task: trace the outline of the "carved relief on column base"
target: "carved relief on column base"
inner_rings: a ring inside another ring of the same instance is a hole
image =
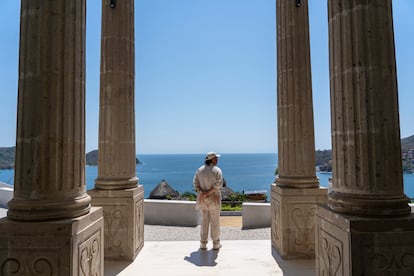
[[[135,188],[122,190],[98,190],[100,189],[89,190],[88,193],[92,198],[92,205],[103,207],[105,226],[105,259],[112,260],[126,260],[130,261],[134,260],[142,248],[144,244],[144,189],[141,184]]]
[[[379,219],[347,216],[333,212],[325,205],[318,206],[316,214],[316,275],[335,275],[339,276],[362,275],[411,275],[414,270],[414,216],[410,215],[405,217],[397,218],[383,218]]]
[[[69,276],[73,275],[86,276],[93,275],[100,276],[104,276],[104,259],[103,242],[104,236],[103,215],[102,208],[91,208],[91,212],[86,215],[74,219],[39,222],[19,222],[4,218],[0,220],[0,275],[36,275]]]
[[[315,233],[314,220],[314,216],[317,204],[326,203],[327,197],[327,189],[323,188],[301,189],[297,188],[281,188],[272,183],[271,192],[271,210],[272,214],[271,233],[272,246],[276,249],[282,258],[287,259],[299,258],[304,259],[309,259],[314,258],[314,254],[315,244],[314,239]]]

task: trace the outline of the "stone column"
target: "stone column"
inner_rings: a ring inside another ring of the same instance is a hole
[[[101,59],[100,98],[99,137],[98,172],[98,177],[95,182],[95,188],[100,189],[121,189],[136,188],[138,180],[136,176],[135,131],[134,96],[135,61],[134,52],[135,48],[134,41],[134,4],[133,0],[117,1],[115,8],[110,8],[109,1],[105,0],[102,3]]]
[[[285,0],[277,0],[277,93],[278,127],[278,173],[277,186],[281,187],[304,188],[319,188],[319,182],[316,176],[315,165],[315,152],[312,91],[309,34],[308,8],[307,1],[303,1],[301,6],[296,6],[295,1]]]
[[[328,2],[329,22],[330,69],[333,157],[333,178],[328,197],[328,205],[319,207],[317,214],[317,275],[410,275],[414,270],[414,219],[410,215],[408,200],[403,191],[400,136],[399,132],[398,101],[392,11],[392,1],[354,1],[337,0]]]
[[[135,48],[134,41],[134,0],[129,0],[112,2],[105,0],[102,3],[101,65],[100,109],[99,132],[98,176],[95,182],[95,189],[88,192],[92,197],[92,205],[103,206],[105,221],[105,259],[120,259],[133,260],[143,246],[143,229],[144,225],[143,208],[143,198],[144,194],[142,185],[137,186],[138,180],[136,176],[135,131],[134,96],[135,61],[134,52]]]
[[[0,221],[0,259],[1,275],[46,273],[59,270],[59,275],[74,275],[77,271],[86,270],[103,274],[103,223],[102,208],[90,208],[90,197],[86,194],[85,181],[85,38],[85,1],[22,0],[21,4],[18,109],[14,196],[9,203],[8,216]]]
[[[314,225],[313,220],[316,207],[316,203],[326,202],[326,189],[320,189],[315,167],[315,152],[311,74],[309,36],[308,1],[301,1],[300,6],[297,1],[285,0],[276,0],[277,22],[277,89],[278,97],[277,103],[278,111],[278,176],[275,184],[272,184],[272,244],[283,258],[314,258]]]

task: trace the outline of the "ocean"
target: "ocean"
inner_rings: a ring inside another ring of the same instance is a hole
[[[164,179],[171,187],[181,193],[186,192],[191,192],[193,188],[192,185],[193,177],[196,169],[202,165],[204,161],[204,154],[142,154],[137,157],[143,163],[137,165],[136,169],[140,184],[144,185],[144,197],[148,198],[151,191]],[[277,166],[277,154],[260,153],[262,154],[223,154],[219,159],[218,166],[222,169],[224,178],[227,182],[227,186],[236,192],[256,190],[266,190],[269,197],[270,193],[270,186],[274,181],[275,177],[274,173]],[[97,166],[86,166],[86,188],[89,190],[94,188],[94,181],[97,176]],[[411,198],[414,198],[414,174],[404,174],[404,190],[406,195]],[[14,170],[0,170],[0,181],[6,183],[13,184]],[[332,174],[317,172],[321,186],[328,187],[328,181]]]
[[[193,191],[193,179],[195,172],[204,162],[204,154],[142,154],[137,157],[143,163],[137,165],[137,174],[140,184],[144,185],[144,197],[147,198],[152,190],[163,180],[164,180],[174,189],[181,193]],[[223,176],[229,188],[236,192],[255,190],[266,190],[270,193],[270,185],[275,179],[274,173],[277,166],[277,154],[222,154],[217,165],[223,170]],[[97,168],[89,166],[86,169],[87,180],[87,189],[93,188],[93,182],[97,175]]]

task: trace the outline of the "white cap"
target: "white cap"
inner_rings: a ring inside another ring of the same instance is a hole
[[[217,158],[221,156],[222,155],[217,154],[214,152],[208,152],[206,155],[205,160],[212,160],[213,158]]]

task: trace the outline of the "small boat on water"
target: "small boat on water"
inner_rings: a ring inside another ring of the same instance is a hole
[[[248,201],[265,202],[267,201],[267,190],[253,190],[249,191],[244,191],[244,195],[245,194]]]

